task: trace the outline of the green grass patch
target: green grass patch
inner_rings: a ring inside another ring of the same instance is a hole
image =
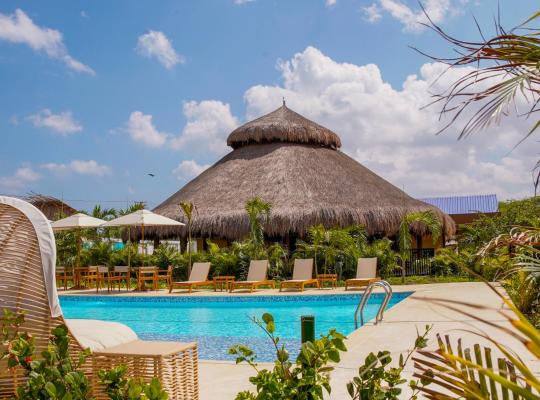
[[[479,281],[476,279],[464,276],[456,276],[450,275],[452,276],[406,276],[404,284],[401,277],[390,277],[386,280],[392,285],[399,285],[403,284],[407,285],[416,284],[426,284],[443,283],[447,283],[466,282]]]

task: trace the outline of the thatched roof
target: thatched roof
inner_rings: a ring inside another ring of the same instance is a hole
[[[249,231],[249,222],[243,206],[249,198],[258,197],[272,204],[272,214],[264,232],[271,236],[283,236],[294,232],[302,237],[310,226],[320,223],[327,227],[344,227],[356,224],[364,224],[370,234],[380,233],[391,236],[396,233],[403,216],[409,212],[431,210],[441,219],[447,237],[454,235],[455,226],[451,218],[435,207],[415,199],[335,148],[340,145],[338,136],[324,127],[320,138],[317,131],[306,129],[303,136],[292,128],[281,134],[278,128],[291,125],[287,121],[290,115],[299,116],[284,106],[272,113],[245,125],[246,129],[233,131],[228,142],[236,148],[153,210],[158,213],[186,223],[179,205],[182,201],[191,201],[198,208],[193,220],[194,235],[235,239],[245,237]],[[164,229],[161,234],[185,235],[187,230]],[[417,226],[412,229],[419,234],[424,233],[425,226]],[[305,126],[320,126],[308,121]],[[308,136],[312,142],[307,142]]]
[[[227,144],[235,149],[248,144],[280,142],[286,142],[318,145],[337,149],[341,147],[341,141],[338,135],[330,130],[314,122],[291,110],[286,106],[284,101],[283,106],[272,112],[245,124],[237,128],[228,137]]]
[[[31,193],[21,198],[30,203],[40,210],[49,220],[54,220],[68,216],[70,216],[78,211],[61,200],[51,196],[48,196],[35,193]]]

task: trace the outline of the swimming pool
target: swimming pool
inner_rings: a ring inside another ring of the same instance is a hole
[[[346,335],[354,331],[354,312],[362,294],[327,295],[292,295],[185,297],[175,296],[141,297],[83,296],[59,296],[65,318],[94,319],[120,322],[129,326],[143,339],[187,341],[198,341],[199,357],[203,359],[223,360],[234,359],[226,353],[229,347],[236,344],[246,344],[256,351],[259,361],[273,361],[274,357],[269,340],[261,329],[249,320],[253,317],[260,318],[263,313],[270,312],[274,317],[276,324],[276,332],[294,358],[300,349],[300,315],[315,315],[316,337],[332,328]],[[365,321],[374,318],[383,299],[383,295],[378,293],[372,295],[365,309]],[[388,307],[393,306],[411,294],[411,292],[394,294]]]

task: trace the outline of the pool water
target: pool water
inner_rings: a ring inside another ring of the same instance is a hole
[[[143,339],[186,341],[198,341],[200,359],[214,359],[221,360],[234,359],[226,353],[229,347],[236,344],[244,344],[250,346],[257,353],[259,361],[274,361],[274,354],[268,338],[263,331],[249,319],[255,317],[259,318],[267,311],[275,317],[276,333],[294,358],[298,353],[300,346],[300,316],[305,315],[315,315],[316,337],[334,328],[346,335],[354,331],[354,312],[362,294],[337,294],[335,295],[308,295],[209,297],[119,297],[97,296],[60,296],[61,306],[65,317],[69,319],[94,319],[119,322],[129,326]],[[383,300],[383,294],[373,294],[365,309],[364,315],[366,322],[374,318]],[[412,293],[395,293],[387,308],[396,304]]]

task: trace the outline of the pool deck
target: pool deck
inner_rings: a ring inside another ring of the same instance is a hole
[[[494,340],[515,350],[533,369],[536,374],[540,374],[540,364],[524,350],[521,344],[511,336],[459,312],[451,310],[439,302],[458,301],[471,303],[484,308],[475,309],[462,305],[457,305],[459,309],[478,316],[487,321],[509,328],[510,324],[500,312],[510,312],[499,297],[486,285],[480,282],[393,286],[394,292],[413,291],[413,294],[394,306],[385,313],[383,322],[377,325],[369,323],[349,335],[347,342],[348,351],[344,353],[331,378],[332,394],[328,399],[333,400],[349,398],[345,386],[357,373],[358,367],[370,351],[389,350],[395,360],[413,346],[417,330],[422,332],[426,324],[434,326],[429,338],[434,339],[436,333],[462,337],[465,346],[485,342],[479,337],[474,335],[471,331],[487,333]],[[247,379],[255,373],[252,369],[245,365],[235,365],[234,362],[200,360],[200,386],[201,400],[220,399],[233,399],[239,391],[248,389],[252,386]],[[351,293],[339,288],[335,290],[325,290],[309,289],[302,293],[293,292],[298,295]],[[144,296],[169,295],[165,290],[141,293],[123,292],[120,296]],[[180,293],[173,295],[188,296],[199,296],[232,295],[224,293],[202,290],[189,295]],[[293,293],[288,291],[280,292],[276,290],[258,290],[257,295],[285,295]],[[60,294],[80,294],[95,295],[95,290],[62,292]],[[406,369],[404,375],[410,378],[412,374],[411,364]],[[231,296],[247,295],[239,291]],[[431,339],[429,348],[433,349],[435,342]],[[261,366],[272,366],[261,362]],[[106,290],[98,294],[107,294]]]

